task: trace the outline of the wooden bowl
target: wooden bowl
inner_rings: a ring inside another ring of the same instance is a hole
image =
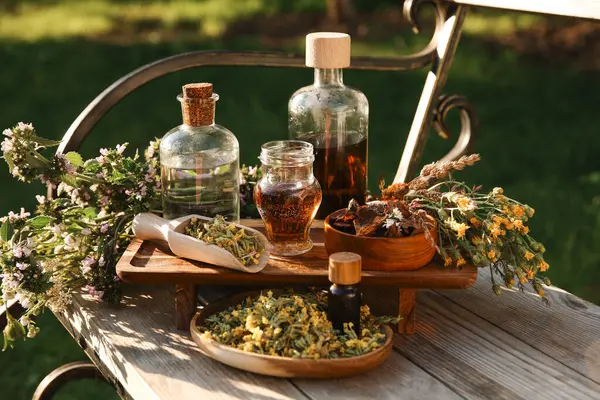
[[[191,335],[203,354],[215,360],[236,368],[254,373],[278,377],[299,378],[336,378],[357,375],[378,366],[391,354],[393,333],[389,326],[383,326],[386,336],[386,342],[376,350],[364,355],[346,358],[313,360],[264,355],[242,351],[203,337],[199,327],[204,324],[205,318],[241,302],[248,296],[253,297],[257,296],[260,292],[247,292],[228,297],[205,307],[193,317],[190,326]]]
[[[331,217],[345,211],[341,209],[331,214],[324,220],[324,242],[328,254],[339,252],[353,252],[362,256],[362,270],[398,271],[403,270],[415,270],[428,264],[435,255],[436,250],[423,233],[397,238],[375,237],[358,236],[337,230],[330,223]],[[429,233],[437,244],[437,226],[434,219],[430,217],[434,224]]]

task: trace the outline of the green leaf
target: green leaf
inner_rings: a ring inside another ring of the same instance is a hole
[[[137,168],[138,162],[137,164],[134,160],[127,158],[125,159],[124,159],[122,163],[123,167],[124,170],[128,172],[134,172]]]
[[[42,228],[46,226],[49,223],[55,220],[55,218],[47,216],[36,216],[28,222],[30,226],[37,228]]]
[[[126,179],[127,177],[125,174],[117,170],[113,170],[112,175],[112,180],[115,182],[119,182]]]
[[[9,172],[13,173],[12,172],[14,168],[14,163],[11,155],[9,154],[11,153],[6,153],[4,156],[4,158],[8,166]]]
[[[8,242],[12,237],[14,233],[14,229],[12,225],[9,221],[10,220],[6,220],[2,225],[0,228],[0,237],[3,241]]]
[[[88,218],[92,219],[96,218],[97,214],[96,209],[93,207],[88,207],[83,210],[84,215]]]
[[[64,175],[64,173],[61,177],[62,182],[70,186],[77,187],[78,185],[77,179],[75,177],[68,175]]]
[[[31,136],[31,140],[37,143],[42,146],[47,147],[53,146],[57,146],[63,141],[61,140],[57,140],[59,141],[42,138],[36,135]]]
[[[65,154],[65,159],[67,159],[70,163],[76,167],[78,167],[83,166],[84,162],[83,158],[82,157],[79,153],[71,151]]]

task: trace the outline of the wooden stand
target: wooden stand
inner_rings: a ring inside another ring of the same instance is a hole
[[[263,288],[287,286],[315,286],[328,287],[328,256],[324,248],[322,222],[318,221],[314,223],[310,233],[315,246],[310,252],[296,257],[280,257],[272,256],[267,265],[260,273],[250,274],[175,257],[169,250],[166,242],[151,242],[134,239],[116,266],[118,276],[125,282],[136,284],[172,284],[176,287],[175,303],[176,327],[182,330],[188,330],[190,321],[197,308],[196,285],[230,285],[242,288],[250,286]],[[477,277],[477,268],[471,265],[465,265],[462,269],[442,268],[435,258],[431,263],[417,270],[409,271],[363,271],[361,285],[365,289],[369,287],[399,289],[399,299],[397,309],[385,312],[389,315],[397,312],[403,317],[398,327],[399,333],[414,334],[415,323],[416,289],[421,288],[452,289],[465,289],[474,283]],[[259,230],[262,226],[262,221],[246,220],[244,224]]]

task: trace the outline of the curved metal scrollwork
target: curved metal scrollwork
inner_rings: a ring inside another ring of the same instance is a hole
[[[460,113],[460,118],[461,128],[454,146],[440,161],[453,161],[472,151],[474,144],[475,135],[477,131],[478,123],[477,117],[474,108],[465,97],[454,95],[442,95],[434,112],[433,126],[440,136],[447,138],[452,135],[451,131],[445,121],[448,114],[454,109],[458,109]]]
[[[155,79],[174,72],[190,68],[205,66],[252,66],[275,67],[304,67],[304,56],[261,52],[198,51],[178,55],[159,60],[144,66],[126,75],[111,85],[95,98],[81,113],[71,125],[63,138],[63,142],[57,151],[61,153],[71,150],[76,150],[93,127],[108,111],[122,99],[139,87]],[[427,46],[419,52],[401,57],[389,58],[353,57],[351,69],[400,71],[405,70],[415,70],[431,64],[435,58],[438,40],[443,28],[446,16],[445,9],[438,0],[406,0],[403,7],[404,14],[418,32],[418,12],[422,5],[429,3],[433,5],[435,16],[435,26],[433,35]]]
[[[434,7],[435,15],[435,31],[437,32],[443,25],[446,18],[446,14],[444,6],[442,6],[439,0],[405,0],[403,7],[403,14],[405,18],[412,26],[415,33],[420,33],[421,27],[419,17],[419,12],[425,4],[430,4]]]

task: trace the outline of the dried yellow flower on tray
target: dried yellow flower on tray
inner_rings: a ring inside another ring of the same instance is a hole
[[[361,331],[359,336],[351,326],[344,326],[344,332],[335,331],[326,314],[327,302],[325,295],[312,293],[304,294],[285,294],[276,297],[269,290],[256,298],[248,298],[241,303],[206,318],[206,326],[201,327],[204,337],[244,351],[276,356],[310,359],[321,359],[351,357],[368,353],[382,346],[387,339],[381,324],[398,323],[398,317],[373,317],[368,306],[361,306]]]

